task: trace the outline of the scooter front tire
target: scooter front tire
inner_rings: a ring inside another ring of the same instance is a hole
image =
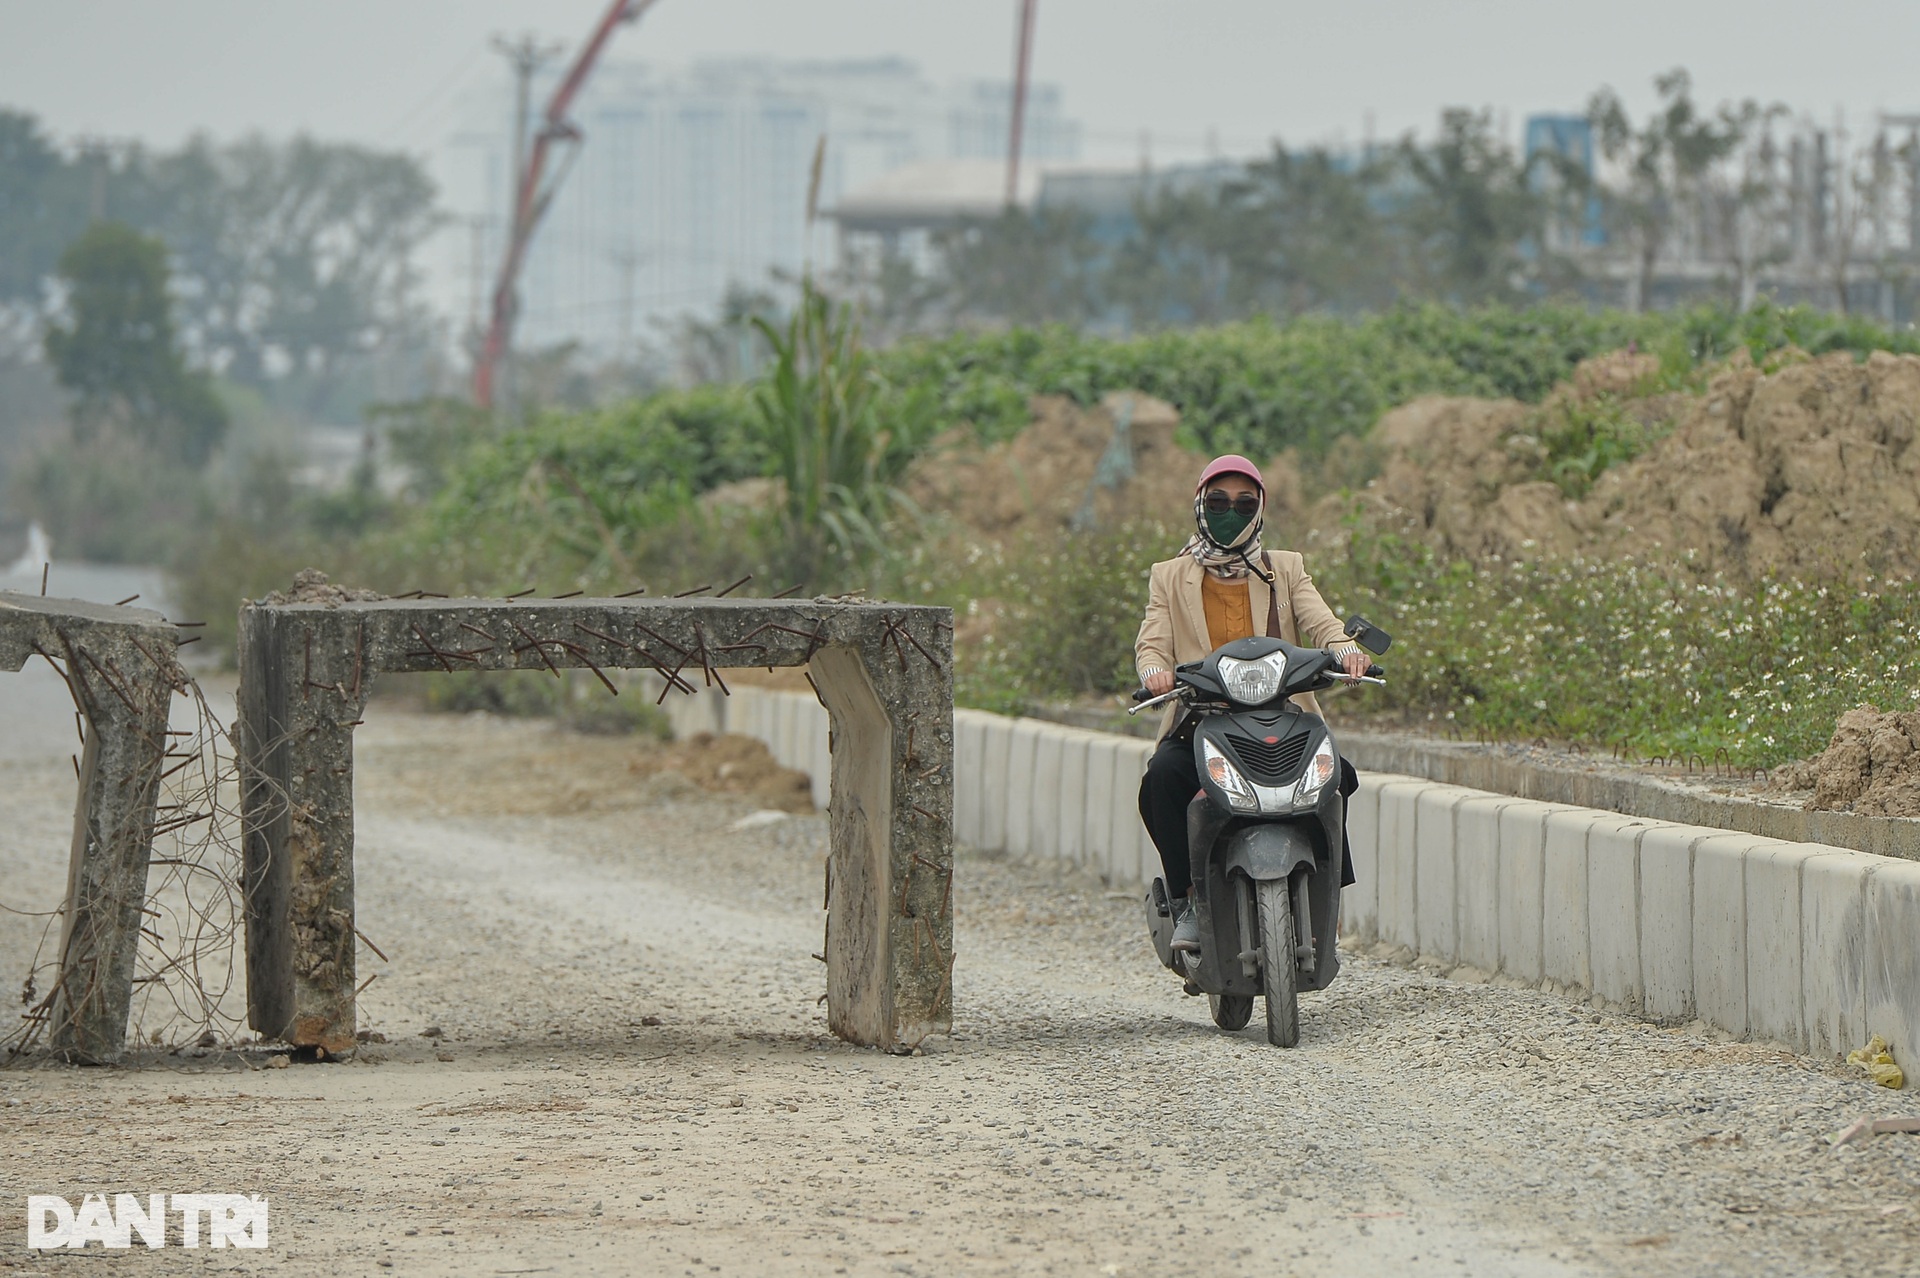
[[[1274,1046],[1290,1049],[1299,1042],[1298,980],[1294,918],[1288,879],[1273,879],[1258,882],[1258,908],[1261,938],[1261,961],[1268,1040]]]

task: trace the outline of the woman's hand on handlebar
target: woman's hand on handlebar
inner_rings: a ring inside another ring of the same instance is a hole
[[[1175,683],[1175,677],[1172,671],[1158,671],[1144,678],[1144,686],[1148,692],[1154,696],[1160,696],[1172,690]]]
[[[1339,655],[1344,673],[1352,677],[1365,676],[1372,667],[1372,660],[1368,653],[1357,648]]]

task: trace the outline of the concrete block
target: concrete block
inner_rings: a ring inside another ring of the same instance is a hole
[[[1807,1036],[1803,1020],[1802,951],[1802,875],[1809,862],[1823,855],[1816,845],[1763,841],[1748,850],[1745,868],[1745,891],[1748,1033],[1754,1038],[1782,1043],[1798,1051],[1806,1050]]]
[[[1123,740],[1116,759],[1121,772],[1116,784],[1118,804],[1126,810],[1115,814],[1116,846],[1115,865],[1110,881],[1118,888],[1141,886],[1162,873],[1159,854],[1138,812],[1138,794],[1141,781],[1153,751],[1153,743],[1128,737]]]
[[[1390,778],[1389,774],[1362,773],[1358,791],[1349,799],[1346,816],[1348,837],[1357,881],[1342,892],[1342,925],[1344,933],[1364,943],[1377,940],[1379,933],[1379,883],[1378,862],[1380,787]]]
[[[1500,970],[1508,976],[1534,985],[1545,977],[1542,931],[1545,821],[1555,806],[1532,801],[1519,801],[1502,808],[1499,815]]]
[[[956,840],[970,847],[981,847],[981,805],[983,782],[985,731],[984,715],[978,711],[956,710],[954,717],[955,744],[954,763],[954,804]]]
[[[1867,932],[1865,997],[1867,1032],[1884,1035],[1911,1079],[1920,1073],[1920,863],[1881,858],[1867,880]]]
[[[1591,990],[1588,923],[1588,871],[1587,834],[1594,821],[1606,814],[1594,810],[1565,808],[1550,812],[1546,818],[1543,844],[1542,889],[1543,911],[1542,953],[1544,978],[1576,989]]]
[[[1070,729],[1048,724],[1041,729],[1036,745],[1032,775],[1031,856],[1051,862],[1061,858],[1061,826],[1064,816],[1060,792],[1062,757]]]
[[[1742,1037],[1748,1031],[1746,964],[1746,905],[1745,882],[1746,854],[1758,842],[1773,842],[1742,834],[1706,836],[1695,843],[1693,861],[1693,963],[1696,1013],[1699,1019]]]
[[[1090,732],[1066,729],[1058,742],[1059,774],[1057,792],[1056,849],[1061,862],[1077,866],[1083,864],[1086,855],[1089,807],[1087,779]]]
[[[1120,797],[1115,795],[1114,786],[1117,773],[1115,763],[1120,737],[1104,735],[1089,741],[1087,763],[1085,827],[1084,831],[1085,865],[1096,873],[1104,873],[1111,856],[1114,815],[1120,808]]]
[[[1013,720],[994,715],[984,726],[981,808],[980,847],[987,850],[1000,851],[1006,849],[1007,811],[1007,785],[1012,737]]]
[[[1610,1003],[1638,1011],[1643,1003],[1643,994],[1638,911],[1639,843],[1651,824],[1646,820],[1602,813],[1589,828],[1587,838],[1588,953],[1591,990]]]
[[[1458,948],[1454,811],[1472,792],[1450,786],[1433,784],[1419,793],[1415,802],[1415,948],[1418,953],[1450,962],[1457,960]]]
[[[1472,792],[1461,800],[1454,813],[1455,849],[1455,896],[1457,916],[1458,960],[1489,974],[1498,971],[1500,963],[1500,908],[1501,904],[1500,813],[1517,799]]]
[[[748,686],[733,690],[733,697],[737,702],[737,722],[731,725],[733,732],[763,741],[767,739],[765,716],[766,698],[764,691],[756,687]],[[711,695],[707,693],[700,693],[695,699]]]
[[[1419,795],[1434,783],[1418,780],[1389,782],[1380,788],[1378,823],[1379,937],[1383,942],[1411,948],[1417,945],[1415,830],[1415,807]]]
[[[1038,742],[1045,725],[1034,720],[1020,719],[1012,724],[1009,748],[1005,806],[1006,812],[1005,847],[1009,855],[1023,858],[1033,855],[1032,818],[1034,795],[1034,769]]]
[[[831,794],[831,760],[830,719],[823,706],[815,702],[809,704],[807,715],[809,722],[811,768],[810,774],[815,806],[822,811],[828,810]]]
[[[1872,870],[1885,863],[1884,859],[1856,852],[1822,848],[1828,854],[1808,858],[1801,871],[1801,962],[1802,1024],[1809,1052],[1818,1056],[1842,1055],[1865,1043],[1868,1037],[1866,1003],[1867,883]]]
[[[1655,822],[1642,834],[1639,849],[1638,917],[1643,1014],[1658,1021],[1683,1022],[1696,1016],[1693,968],[1693,851],[1697,842],[1711,832],[1692,826]]]

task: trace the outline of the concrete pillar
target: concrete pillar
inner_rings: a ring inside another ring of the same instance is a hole
[[[173,656],[181,636],[161,615],[150,611],[0,591],[0,670],[18,671],[37,654],[59,662],[88,730],[82,756],[52,1001],[47,1009],[50,1045],[56,1053],[82,1063],[112,1063],[123,1056],[155,824],[155,803],[165,765],[170,698],[188,682]]]

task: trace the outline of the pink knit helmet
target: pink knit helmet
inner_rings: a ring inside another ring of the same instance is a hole
[[[1248,458],[1238,455],[1224,455],[1214,459],[1203,471],[1195,488],[1196,494],[1214,480],[1224,475],[1239,474],[1248,477],[1264,492],[1264,480],[1257,466]]]

